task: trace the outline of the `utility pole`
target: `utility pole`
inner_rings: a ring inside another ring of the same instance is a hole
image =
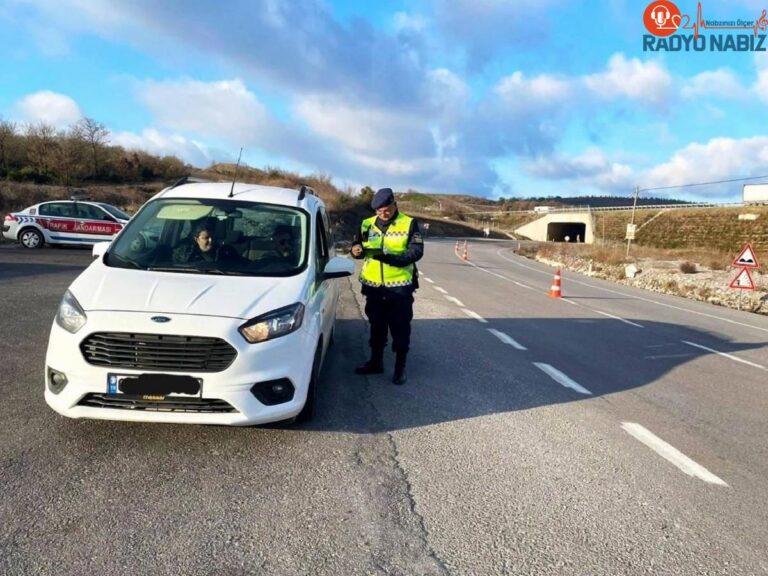
[[[630,248],[631,242],[634,237],[635,230],[634,225],[635,212],[639,193],[639,186],[636,186],[632,211],[631,216],[631,222],[627,229],[627,247],[626,256],[628,259],[630,252]]]

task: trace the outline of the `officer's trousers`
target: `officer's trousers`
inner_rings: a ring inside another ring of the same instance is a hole
[[[386,348],[389,331],[392,336],[393,344],[392,348],[395,353],[408,353],[410,343],[411,321],[413,317],[413,295],[408,293],[403,295],[367,295],[366,300],[365,311],[370,323],[370,346],[373,350]]]

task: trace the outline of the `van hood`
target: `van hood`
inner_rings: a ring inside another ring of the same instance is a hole
[[[186,314],[249,319],[261,314],[302,300],[303,274],[287,278],[230,276],[149,271],[107,267],[98,259],[90,265],[70,286],[70,290],[85,311],[122,311],[164,314]]]

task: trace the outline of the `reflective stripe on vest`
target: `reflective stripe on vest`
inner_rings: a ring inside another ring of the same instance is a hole
[[[361,225],[361,233],[364,240],[362,244],[366,251],[380,251],[385,254],[399,255],[405,253],[408,247],[408,239],[412,218],[399,213],[384,233],[375,226],[376,216],[365,219]],[[403,287],[413,284],[413,264],[403,267],[392,266],[366,256],[364,260],[359,280],[364,285],[375,287]]]

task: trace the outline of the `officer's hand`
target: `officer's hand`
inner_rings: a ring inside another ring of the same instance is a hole
[[[358,257],[363,254],[363,249],[361,245],[357,244],[356,244],[351,247],[351,253],[354,257]]]

